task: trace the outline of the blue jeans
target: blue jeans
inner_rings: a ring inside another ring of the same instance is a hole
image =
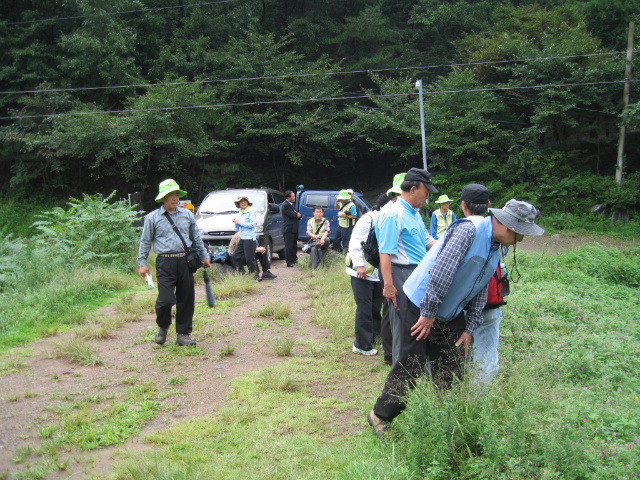
[[[488,309],[482,312],[484,320],[483,324],[477,328],[473,336],[470,354],[470,359],[472,363],[470,367],[471,372],[472,383],[477,386],[483,387],[488,385],[497,375],[499,370],[499,357],[498,353],[499,339],[499,329],[502,318],[502,309],[500,308]]]

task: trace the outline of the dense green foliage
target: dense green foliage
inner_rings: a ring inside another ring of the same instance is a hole
[[[89,192],[142,191],[148,208],[159,180],[174,176],[197,204],[210,189],[262,185],[290,188],[301,183],[311,188],[349,186],[363,191],[388,184],[393,174],[422,164],[419,104],[414,80],[423,79],[429,166],[447,193],[470,181],[492,183],[497,197],[535,196],[543,210],[583,213],[586,208],[614,197],[624,197],[626,208],[636,209],[640,204],[637,187],[622,194],[614,182],[628,23],[639,18],[639,0],[490,0],[336,1],[322,0],[242,0],[176,5],[166,0],[67,1],[18,0],[0,5],[0,163],[14,194],[47,191],[63,197]],[[639,171],[638,103],[629,109],[624,175]]]
[[[116,290],[130,285],[132,280],[124,273],[130,271],[137,247],[140,231],[131,225],[138,215],[124,200],[113,200],[113,194],[107,197],[85,195],[83,200],[71,199],[67,210],[58,207],[39,215],[32,228],[38,232],[30,240],[10,235],[0,237],[0,329],[3,345],[14,345],[34,340],[40,336],[53,334],[63,325],[73,324],[83,315],[82,305],[93,304]],[[18,223],[14,226],[18,232],[22,230],[22,224]]]

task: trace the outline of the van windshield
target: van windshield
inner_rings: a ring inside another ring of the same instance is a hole
[[[198,209],[198,214],[210,214],[237,213],[239,209],[236,207],[235,202],[240,195],[246,195],[252,205],[251,210],[257,213],[261,213],[265,211],[266,205],[265,192],[251,192],[233,191],[235,192],[219,191],[208,195]]]

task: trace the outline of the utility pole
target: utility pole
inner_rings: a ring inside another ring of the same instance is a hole
[[[618,185],[622,183],[622,178],[624,162],[623,158],[624,152],[626,129],[625,123],[627,119],[627,111],[629,103],[630,93],[630,84],[632,57],[634,38],[634,22],[629,22],[628,43],[625,70],[625,80],[623,98],[623,105],[622,124],[620,128],[617,156],[616,181]]]
[[[422,80],[420,79],[416,81],[415,86],[419,91],[420,110],[421,122],[422,145],[423,163],[423,168],[427,171],[427,159],[426,142],[425,123],[424,116],[423,93],[423,87]]]

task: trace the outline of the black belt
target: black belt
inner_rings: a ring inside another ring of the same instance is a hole
[[[410,269],[412,270],[416,268],[418,266],[416,265],[406,265],[394,263],[392,263],[393,268],[394,267],[406,269]]]
[[[158,254],[158,256],[163,257],[176,258],[180,258],[185,256],[187,254],[184,252],[180,252],[182,253],[166,253]]]

